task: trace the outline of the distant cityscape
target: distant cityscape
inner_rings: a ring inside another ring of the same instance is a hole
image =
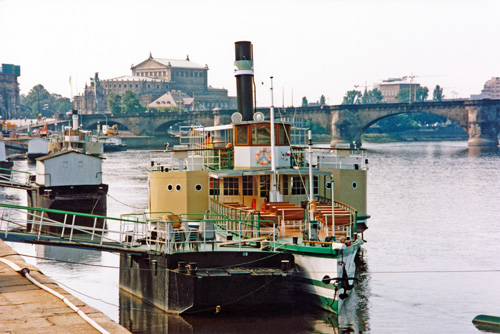
[[[201,65],[190,60],[188,55],[185,59],[154,58],[151,53],[148,58],[136,65],[132,65],[130,75],[104,79],[97,72],[85,85],[83,93],[73,97],[72,107],[77,109],[82,114],[92,114],[110,112],[110,100],[122,101],[124,97],[131,96],[137,100],[143,110],[174,111],[199,111],[216,109],[227,110],[236,109],[236,97],[228,95],[228,90],[223,88],[214,88],[208,84],[208,65]],[[21,66],[12,64],[2,64],[0,71],[0,116],[4,119],[26,115],[30,110],[32,115],[38,113],[29,105],[23,105],[21,99],[18,78],[21,74]],[[403,91],[407,91],[416,93],[422,88],[418,82],[414,81],[415,77],[389,78],[372,86],[381,95],[378,102],[385,103],[392,103],[401,102],[397,96]],[[500,77],[494,77],[486,81],[480,93],[471,95],[469,99],[500,99]],[[302,105],[311,106],[322,104],[320,101],[309,103],[304,96]],[[61,99],[61,95],[53,94],[54,99]],[[367,85],[355,87],[364,88],[367,92]],[[457,96],[446,96],[447,100]]]

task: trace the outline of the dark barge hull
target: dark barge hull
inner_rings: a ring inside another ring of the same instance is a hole
[[[260,252],[226,251],[222,252],[203,252],[181,253],[169,255],[154,255],[144,256],[128,254],[122,254],[120,260],[120,289],[140,298],[144,302],[153,305],[169,313],[182,314],[263,312],[277,309],[284,310],[291,308],[293,297],[291,279],[291,271],[293,267],[293,255],[282,253]],[[197,270],[189,270],[190,264],[196,263]],[[185,272],[181,263],[188,263],[188,268]],[[248,265],[238,265],[244,263]]]
[[[0,161],[0,168],[11,169],[12,169],[14,163],[12,161],[8,160],[6,161]],[[11,171],[9,170],[0,170],[0,174],[4,174],[9,175],[11,174]]]
[[[43,208],[104,216],[106,216],[107,210],[107,199],[108,185],[103,184],[99,185],[69,186],[48,187],[36,186],[27,191],[28,199],[28,206],[38,208]],[[84,217],[78,216],[75,220],[75,226],[94,227],[101,229],[106,227],[104,219],[95,219],[91,217]],[[48,213],[44,217],[64,223],[64,215],[57,213]],[[42,232],[58,233],[62,233],[62,228],[55,226],[42,226]],[[28,223],[27,230],[31,232],[33,225]],[[67,221],[66,224],[71,225],[73,221]],[[70,229],[65,229],[65,233],[70,233]]]
[[[30,153],[28,152],[26,156],[27,158],[27,162],[30,164],[35,164],[37,158],[42,157],[49,154],[50,153]]]
[[[127,145],[125,144],[121,144],[117,145],[113,144],[108,144],[104,143],[103,147],[103,151],[106,153],[108,152],[112,152],[127,151]]]

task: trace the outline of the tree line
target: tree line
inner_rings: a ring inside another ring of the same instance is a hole
[[[44,86],[40,84],[38,84],[31,89],[27,95],[21,94],[20,97],[20,107],[18,110],[18,117],[37,118],[39,114],[44,117],[51,117],[52,115],[65,113],[73,108],[70,99],[57,94],[52,94],[46,90]]]
[[[365,89],[364,93],[357,90],[351,90],[346,92],[342,104],[370,104],[383,103],[383,97],[381,92],[379,89],[375,88],[371,90]],[[415,89],[401,88],[395,98],[397,102],[401,103],[418,102],[423,102],[428,99],[429,91],[428,87],[418,87]],[[444,99],[443,88],[438,85],[437,84],[433,92],[433,101],[441,101]]]
[[[18,117],[36,118],[40,115],[43,117],[52,117],[52,115],[63,114],[72,110],[73,105],[70,99],[57,94],[50,93],[41,83],[33,87],[26,95],[22,94],[20,96],[20,106],[18,110]],[[140,101],[132,91],[126,91],[123,96],[115,93],[110,93],[108,97],[107,108],[113,113],[134,113],[146,111],[146,107],[142,106]]]

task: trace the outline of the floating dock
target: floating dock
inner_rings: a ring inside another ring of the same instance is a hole
[[[5,263],[0,261],[0,333],[99,333],[100,331],[87,322],[61,299],[42,289],[32,283]],[[131,333],[126,329],[110,319],[101,312],[85,304],[61,288],[51,279],[43,274],[35,267],[26,263],[17,253],[0,239],[0,258],[7,260],[22,268],[28,268],[30,271],[29,275],[35,280],[65,297],[82,312],[106,331],[110,333]]]

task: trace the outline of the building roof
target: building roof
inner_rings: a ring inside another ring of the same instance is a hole
[[[36,158],[37,161],[42,161],[56,157],[71,153],[74,153],[86,156],[100,159],[104,160],[104,158],[88,154],[83,153],[79,151],[71,149],[66,149],[55,153]]]
[[[149,58],[143,61],[136,65],[132,65],[131,68],[133,70],[142,65],[148,62],[153,61],[163,65],[167,67],[177,68],[194,69],[208,69],[208,65],[203,66],[194,62],[190,61],[189,56],[186,57],[186,59],[179,59],[159,58],[155,58],[150,54]]]
[[[166,66],[170,66],[176,68],[186,68],[199,69],[203,69],[207,68],[207,65],[203,66],[194,62],[193,62],[188,59],[183,60],[177,59],[158,58],[154,58],[152,59]]]
[[[140,81],[159,82],[163,82],[164,80],[147,77],[140,76],[124,75],[126,76],[115,77],[117,78],[106,79],[102,81]]]
[[[194,102],[194,98],[191,97],[186,94],[179,91],[169,91],[154,101],[147,105],[150,108],[177,107],[186,106],[190,106]]]

